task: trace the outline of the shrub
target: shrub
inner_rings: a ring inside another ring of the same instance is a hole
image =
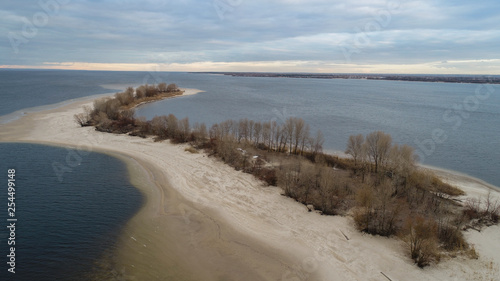
[[[468,244],[465,240],[463,234],[458,226],[453,226],[446,223],[441,223],[438,228],[438,235],[439,241],[442,245],[443,249],[450,251],[468,249]]]
[[[407,243],[409,252],[411,257],[420,268],[424,267],[435,261],[439,261],[439,257],[437,239],[437,224],[435,221],[427,219],[421,216],[416,216],[418,217],[408,219],[403,230],[403,240]]]
[[[485,199],[485,200],[469,198],[466,202],[464,207],[463,214],[464,219],[470,224],[465,228],[472,227],[472,228],[477,227],[488,226],[496,224],[499,222],[500,214],[500,203],[499,199],[494,200],[491,195],[490,191]]]
[[[172,83],[173,84],[169,84],[166,89],[167,92],[175,92],[179,91],[179,89],[177,85]]]
[[[374,201],[374,194],[373,190],[374,189],[369,186],[362,186],[364,187],[360,188],[356,191],[355,198],[357,206],[368,208],[372,208]]]
[[[254,174],[259,178],[259,179],[263,181],[267,184],[271,186],[276,186],[277,184],[277,178],[275,169],[271,169],[265,168],[263,169],[259,169],[257,173]]]
[[[115,94],[115,98],[119,101],[122,106],[126,106],[132,103],[134,100],[133,89],[131,92],[130,87],[127,91]]]
[[[398,227],[398,223],[403,204],[403,202],[392,196],[392,188],[388,182],[384,182],[375,189],[368,186],[363,187],[357,191],[355,196],[358,207],[361,207],[355,215],[355,221],[359,230],[372,234],[386,236],[390,236],[396,234]]]

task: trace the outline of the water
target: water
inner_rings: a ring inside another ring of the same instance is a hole
[[[149,119],[155,116],[172,113],[179,118],[189,117],[191,123],[204,122],[209,125],[229,119],[238,119],[244,117],[260,121],[276,120],[281,123],[290,116],[301,117],[311,125],[313,136],[319,128],[324,134],[326,140],[324,146],[326,150],[344,151],[349,134],[366,134],[373,131],[380,130],[391,134],[395,142],[414,146],[421,163],[462,172],[477,177],[500,187],[500,152],[499,148],[500,140],[500,92],[498,85],[483,86],[472,84],[429,83],[417,82],[358,80],[341,80],[237,77],[200,74],[191,74],[198,80],[191,82],[189,86],[207,91],[198,95],[144,105],[136,111],[136,116],[144,116]]]
[[[197,95],[162,101],[142,106],[136,114],[148,117],[172,113],[180,118],[189,117],[191,122],[204,122],[208,125],[230,119],[248,118],[261,121],[274,120],[281,122],[289,116],[303,117],[311,126],[312,135],[320,128],[325,136],[325,149],[331,151],[343,151],[349,135],[381,130],[391,134],[395,142],[410,144],[416,148],[423,164],[459,171],[479,178],[500,187],[500,152],[498,148],[500,143],[500,85],[486,86],[471,84],[431,83],[395,81],[298,79],[282,78],[233,77],[221,75],[166,72],[47,71],[30,70],[18,71],[2,70],[0,74],[0,97],[5,102],[0,105],[0,115],[7,114],[33,106],[47,105],[66,100],[103,93],[113,92],[144,83],[173,82],[182,87],[203,89],[207,92]],[[443,133],[447,138],[442,144],[432,140],[433,133]]]
[[[73,167],[71,172],[63,173],[61,180],[53,170],[52,163],[65,163],[68,153],[66,149],[39,145],[25,144],[1,143],[0,148],[0,173],[4,187],[0,193],[0,202],[7,203],[7,169],[16,169],[15,214],[17,219],[15,240],[16,270],[15,275],[8,272],[6,264],[8,251],[7,239],[9,232],[2,230],[0,247],[1,261],[0,280],[88,280],[91,275],[99,274],[97,262],[112,252],[121,228],[142,205],[142,195],[129,183],[125,165],[113,157],[96,153],[82,153],[82,160],[79,166]],[[2,204],[5,208],[1,213],[2,229],[7,225],[7,204]]]
[[[159,83],[154,79],[161,80],[168,79],[168,74],[160,75],[147,72],[117,72],[95,71],[67,71],[53,70],[49,71],[29,70],[0,70],[0,98],[3,102],[0,106],[0,123],[15,119],[27,112],[34,111],[30,108],[50,105],[87,96],[108,93],[113,93],[124,89],[129,86],[135,87],[139,85],[148,83],[151,84]],[[35,111],[47,108],[36,108]]]

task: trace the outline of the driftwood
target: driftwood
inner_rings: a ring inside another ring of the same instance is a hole
[[[392,279],[390,279],[387,275],[382,272],[379,272],[389,280],[392,281]]]
[[[340,229],[340,231],[346,239],[347,240],[349,241],[349,239]]]

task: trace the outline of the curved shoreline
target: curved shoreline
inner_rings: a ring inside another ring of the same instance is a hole
[[[488,267],[484,265],[491,261],[498,267],[500,256],[486,253],[480,260],[450,260],[424,271],[417,268],[405,257],[400,241],[364,235],[356,231],[349,218],[321,216],[307,211],[302,205],[280,195],[279,188],[264,187],[250,175],[239,172],[214,159],[184,151],[184,146],[121,135],[97,132],[91,127],[81,128],[73,122],[73,114],[80,112],[82,105],[92,103],[88,100],[74,103],[55,109],[30,114],[10,123],[0,125],[0,142],[31,142],[92,150],[118,157],[127,163],[132,183],[147,196],[146,203],[124,228],[114,263],[119,272],[123,270],[125,276],[148,280],[155,280],[174,274],[178,280],[335,280],[340,277],[345,280],[362,280],[385,273],[398,280],[430,280],[452,278],[467,279],[478,271],[488,274]],[[469,235],[482,255],[483,249],[499,247],[498,226],[485,231],[487,238],[474,234]],[[347,242],[341,231],[351,238]]]

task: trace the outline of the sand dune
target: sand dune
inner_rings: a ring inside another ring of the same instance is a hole
[[[141,210],[125,227],[112,263],[117,272],[131,280],[164,280],[166,276],[179,280],[388,280],[381,272],[393,280],[498,280],[500,260],[500,226],[493,226],[481,232],[471,231],[465,235],[481,254],[478,260],[459,258],[443,261],[438,265],[423,269],[416,267],[405,253],[403,243],[397,240],[358,233],[350,217],[322,216],[306,209],[303,205],[281,195],[278,188],[265,186],[250,175],[237,171],[213,158],[184,151],[185,146],[127,136],[96,132],[92,127],[81,128],[73,120],[73,114],[81,112],[82,105],[92,103],[86,100],[56,109],[27,115],[11,123],[0,125],[0,141],[45,143],[109,153],[128,163],[132,183],[146,195],[147,201]],[[480,182],[441,171],[440,176],[463,189],[471,196],[484,196],[489,188]]]

